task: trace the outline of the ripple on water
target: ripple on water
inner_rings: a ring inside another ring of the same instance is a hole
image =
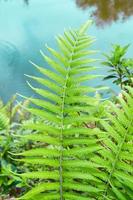
[[[8,93],[10,92],[9,89],[11,87],[12,81],[12,77],[14,77],[14,72],[15,74],[16,67],[18,67],[20,55],[19,51],[16,46],[12,43],[7,41],[0,41],[0,96],[4,96],[5,92],[7,97],[7,91]]]
[[[7,41],[0,41],[0,69],[1,67],[1,63],[4,63],[8,65],[9,66],[11,66],[17,63],[15,62],[18,62],[19,56],[19,51],[15,45],[15,44],[12,43]]]

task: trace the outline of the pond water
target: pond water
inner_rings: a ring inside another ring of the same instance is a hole
[[[46,66],[41,57],[39,51],[41,49],[45,52],[44,44],[46,43],[55,48],[55,36],[59,33],[63,33],[64,28],[73,27],[77,27],[89,18],[94,19],[95,23],[91,29],[90,34],[95,36],[97,40],[93,47],[94,49],[99,50],[97,57],[102,59],[103,57],[101,53],[109,51],[111,48],[111,44],[118,43],[123,45],[131,43],[132,44],[128,53],[129,58],[133,56],[133,6],[133,0],[61,0],[12,0],[0,0],[0,97],[6,101],[16,92],[25,95],[32,95],[31,91],[26,83],[26,78],[23,74],[29,74],[36,75],[37,73],[33,66],[29,64],[29,59],[41,65]],[[106,72],[105,66],[100,69],[100,74],[105,74]],[[112,85],[109,80],[105,85]],[[113,85],[112,87],[117,90]],[[98,84],[101,84],[100,80]]]

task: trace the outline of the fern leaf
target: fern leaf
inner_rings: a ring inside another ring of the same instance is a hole
[[[111,199],[126,200],[130,199],[129,194],[133,194],[133,187],[130,186],[133,184],[133,169],[131,165],[132,161],[133,161],[132,156],[132,148],[127,148],[128,144],[132,144],[132,139],[128,136],[132,136],[133,132],[132,130],[133,122],[133,115],[132,117],[133,109],[133,100],[132,96],[133,94],[133,90],[132,89],[128,87],[128,90],[123,92],[121,97],[118,98],[119,102],[119,107],[111,102],[111,112],[106,114],[107,118],[106,122],[104,121],[99,122],[101,123],[105,130],[105,134],[107,135],[108,139],[108,140],[103,138],[102,142],[104,146],[104,149],[99,151],[99,154],[100,158],[92,158],[92,159],[95,163],[100,164],[100,162],[105,164],[105,169],[107,179],[103,180],[103,185],[105,185],[105,189],[104,190],[102,199],[104,200],[107,199]],[[126,185],[125,187],[125,183],[126,181]]]
[[[63,36],[58,36],[57,41],[59,48],[59,52],[47,46],[48,50],[52,56],[52,58],[41,53],[44,59],[51,66],[47,69],[33,64],[41,74],[41,77],[28,76],[45,87],[35,88],[29,84],[31,88],[39,97],[30,99],[35,106],[27,109],[39,120],[34,123],[24,123],[21,129],[32,130],[32,135],[27,134],[19,138],[32,141],[36,143],[40,142],[41,147],[37,147],[11,155],[21,157],[15,160],[31,165],[40,166],[39,170],[34,170],[19,175],[28,179],[38,179],[38,184],[33,181],[35,186],[30,189],[19,199],[48,199],[85,200],[104,199],[112,200],[116,199],[129,200],[132,190],[132,168],[130,164],[132,161],[130,148],[125,145],[131,143],[133,122],[132,118],[133,108],[133,89],[127,88],[128,92],[123,94],[124,98],[119,98],[119,107],[113,103],[109,105],[111,112],[107,111],[106,115],[106,119],[99,119],[92,114],[98,101],[92,94],[95,90],[91,87],[84,86],[85,82],[93,79],[95,80],[100,76],[88,74],[94,68],[90,65],[96,60],[89,57],[93,52],[87,49],[95,40],[86,34],[86,30],[90,26],[91,22],[89,21],[77,30],[71,30],[65,31]]]

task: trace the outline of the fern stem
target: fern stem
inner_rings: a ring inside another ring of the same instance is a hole
[[[119,158],[119,156],[125,141],[129,131],[129,127],[130,128],[133,121],[133,120],[132,118],[127,127],[127,131],[125,133],[122,141],[118,147],[118,151],[115,158],[113,165],[113,167],[109,175],[107,182],[106,188],[103,196],[104,198],[104,200],[106,200],[106,197],[108,193],[107,192],[108,188],[111,183],[112,176],[115,170],[116,165]]]
[[[63,137],[64,121],[64,111],[65,103],[66,93],[67,85],[70,73],[71,67],[71,63],[73,59],[73,55],[75,50],[76,44],[77,46],[78,37],[77,37],[74,43],[73,48],[72,50],[70,59],[68,60],[69,64],[67,71],[65,83],[63,87],[64,90],[63,91],[62,101],[61,110],[61,120],[62,118],[61,124],[61,128],[60,143],[61,144],[60,151],[60,160],[59,158],[60,165],[59,169],[60,179],[60,200],[63,200],[63,174],[62,176],[63,172],[63,165],[62,167],[63,159]]]

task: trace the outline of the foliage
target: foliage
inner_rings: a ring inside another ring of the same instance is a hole
[[[133,108],[133,88],[127,86],[126,89],[127,92],[123,91],[121,97],[118,97],[118,104],[116,105],[110,101],[109,104],[110,108],[108,109],[106,114],[107,118],[99,122],[103,128],[101,134],[98,135],[99,140],[103,138],[101,145],[103,148],[94,156],[91,159],[94,163],[102,166],[98,170],[96,177],[100,178],[101,183],[100,186],[103,190],[102,194],[99,195],[97,199],[103,199],[101,200],[107,199],[111,200],[114,199],[123,200],[127,200],[132,199],[133,193],[133,186],[132,188],[133,180],[133,169],[132,162],[133,162],[132,158],[133,130],[132,131],[133,124],[133,120],[132,116]]]
[[[59,53],[48,46],[47,48],[54,58],[54,60],[42,53],[43,58],[48,62],[51,68],[47,69],[41,67],[35,64],[33,64],[44,76],[44,78],[29,76],[29,77],[45,86],[44,88],[34,88],[29,82],[29,86],[40,96],[37,98],[30,98],[30,101],[37,106],[26,109],[33,114],[41,119],[31,123],[27,122],[22,124],[23,130],[32,130],[32,134],[23,135],[19,137],[28,141],[35,141],[37,145],[29,150],[22,151],[12,155],[20,157],[18,161],[34,167],[29,171],[17,175],[26,180],[31,187],[29,191],[18,199],[28,199],[32,200],[39,199],[58,199],[62,200],[65,199],[102,200],[116,200],[127,200],[132,199],[133,192],[132,171],[133,173],[132,162],[132,134],[133,120],[131,116],[133,111],[133,91],[131,87],[126,87],[127,92],[123,92],[123,94],[119,99],[119,104],[115,104],[107,101],[105,105],[99,106],[103,111],[102,116],[100,111],[100,115],[95,113],[98,103],[97,99],[92,94],[96,89],[86,86],[84,82],[98,77],[87,72],[95,69],[88,64],[95,60],[85,57],[93,52],[86,50],[94,40],[85,33],[90,23],[90,21],[77,30],[73,30],[65,31],[64,36],[58,36],[57,41],[60,49]]]
[[[24,119],[25,121],[27,117],[28,119],[28,113],[27,113],[23,110],[22,105],[25,106],[29,105],[28,104],[28,101],[25,101],[19,104],[15,104],[16,98],[16,96],[15,96],[5,105],[1,100],[0,103],[0,150],[0,192],[1,196],[11,193],[12,195],[16,195],[15,194],[20,192],[18,191],[22,189],[20,189],[15,188],[20,181],[20,179],[12,174],[11,171],[17,171],[17,167],[15,162],[11,159],[9,154],[8,151],[16,150],[17,152],[17,148],[19,148],[21,147],[18,147],[16,141],[14,141],[13,135],[14,131],[20,132],[19,131],[19,126],[18,126]]]
[[[117,200],[132,200],[133,192],[133,162],[132,158],[133,150],[133,119],[132,115],[133,111],[132,67],[132,60],[124,57],[129,46],[122,47],[115,45],[111,56],[106,55],[108,61],[103,63],[111,68],[111,75],[104,78],[106,79],[115,78],[114,83],[120,84],[123,90],[117,99],[117,103],[109,100],[103,100],[99,94],[99,90],[107,89],[104,87],[90,87],[89,83],[92,79],[97,81],[98,75],[93,75],[95,68],[91,65],[95,60],[88,57],[96,52],[88,49],[95,39],[85,33],[91,24],[90,20],[78,29],[65,31],[63,36],[58,36],[57,41],[59,48],[59,52],[47,46],[47,49],[52,56],[47,56],[41,51],[43,59],[49,64],[49,68],[44,68],[32,63],[36,69],[41,73],[40,77],[31,76],[27,75],[30,79],[38,83],[38,88],[32,86],[29,81],[28,84],[37,96],[28,98],[23,96],[27,100],[18,104],[14,104],[15,98],[9,102],[6,106],[0,101],[0,138],[1,142],[0,149],[0,195],[7,194],[18,197],[24,200],[34,200],[38,199],[45,200]]]
[[[131,78],[133,78],[133,59],[127,59],[125,56],[129,47],[129,45],[127,45],[123,47],[119,45],[113,45],[113,49],[109,55],[105,54],[104,54],[106,58],[106,61],[102,63],[104,65],[110,68],[108,72],[109,72],[109,75],[107,76],[105,76],[104,80],[113,79],[113,83],[120,85],[121,89],[122,89],[124,85],[131,85],[132,83]]]
[[[92,153],[101,149],[97,143],[96,135],[96,131],[85,126],[90,122],[95,122],[96,118],[90,115],[91,110],[95,107],[97,100],[93,97],[86,95],[95,91],[95,89],[82,84],[89,80],[99,77],[100,76],[88,74],[88,72],[95,69],[89,65],[95,60],[85,57],[94,52],[86,50],[94,40],[85,33],[86,30],[90,24],[90,20],[78,30],[70,30],[64,33],[64,37],[60,36],[57,39],[61,54],[51,48],[47,47],[48,51],[56,58],[53,60],[42,53],[43,58],[47,61],[54,70],[49,69],[45,69],[34,64],[34,65],[44,76],[44,80],[43,78],[29,76],[34,80],[49,88],[49,90],[45,89],[35,88],[29,84],[32,89],[38,94],[41,95],[41,99],[37,98],[30,98],[31,102],[38,106],[37,108],[29,108],[28,111],[40,117],[42,122],[26,123],[23,124],[23,128],[34,130],[34,134],[21,136],[28,140],[38,141],[40,145],[36,148],[15,154],[22,157],[20,161],[34,165],[44,165],[39,170],[20,174],[20,177],[31,179],[40,179],[39,183],[23,196],[20,199],[60,199],[78,198],[81,196],[86,197],[89,195],[96,194],[100,191],[96,185],[88,187],[90,176],[87,172],[87,166],[85,171],[81,172],[80,169],[80,163],[85,162],[90,163],[87,160]]]

